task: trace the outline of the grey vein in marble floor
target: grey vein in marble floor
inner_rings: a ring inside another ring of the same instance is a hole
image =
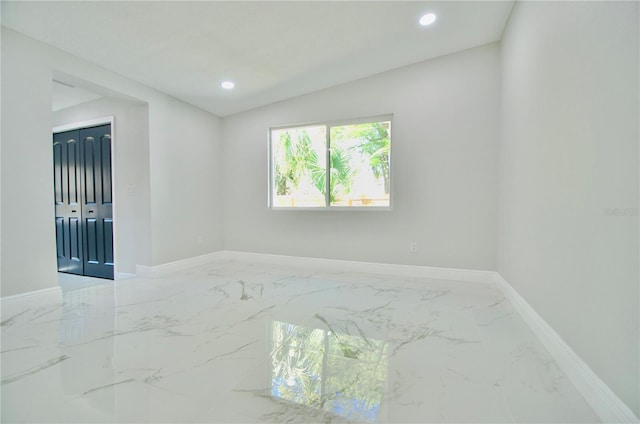
[[[556,422],[597,422],[597,417],[500,292],[493,285],[355,273],[330,273],[223,260],[162,278],[128,280],[64,292],[61,305],[30,302],[9,303],[2,309],[2,422],[421,422]]]

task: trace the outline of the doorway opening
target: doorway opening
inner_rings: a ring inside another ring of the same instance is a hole
[[[79,128],[62,128],[54,129],[53,140],[55,225],[57,260],[58,271],[66,273],[113,280],[115,273],[112,165],[112,121],[109,117],[106,122],[87,123]]]
[[[95,221],[87,223],[102,226],[91,230],[113,233],[110,246],[108,238],[100,241],[98,233],[92,240],[108,244],[99,246],[108,252],[113,248],[113,255],[105,261],[113,264],[109,277],[118,280],[134,277],[137,264],[151,263],[150,224],[149,115],[148,102],[65,72],[54,70],[52,77],[52,133],[56,134],[78,130],[77,135],[67,138],[77,140],[80,147],[86,134],[79,134],[87,129],[110,125],[111,199],[104,199],[106,203],[112,202],[111,221]],[[108,142],[98,140],[106,133],[93,136],[98,150],[108,148]],[[56,247],[51,245],[51,259],[56,253]],[[109,187],[99,187],[105,194]],[[101,182],[99,178],[92,178],[93,183]],[[50,187],[54,188],[53,174]],[[84,241],[77,244],[84,247]],[[108,159],[110,155],[101,155]],[[90,254],[100,250],[96,248]]]

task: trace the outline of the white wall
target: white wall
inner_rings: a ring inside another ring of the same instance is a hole
[[[151,177],[152,264],[157,265],[201,255],[222,249],[222,185],[221,120],[208,113],[172,98],[168,97],[150,106],[154,113],[150,117],[152,145],[150,153]]]
[[[517,2],[502,41],[503,102],[500,187],[499,272],[569,344],[637,415],[640,411],[639,398],[639,226],[637,212],[639,205],[639,66],[638,2]],[[617,208],[626,210],[625,216],[611,216],[605,211]]]
[[[2,297],[56,286],[55,236],[53,222],[53,200],[51,141],[52,118],[51,105],[51,81],[54,73],[62,73],[147,103],[149,110],[149,197],[150,235],[149,246],[151,266],[208,253],[222,248],[219,194],[221,183],[219,176],[221,161],[219,155],[221,139],[219,118],[159,92],[8,29],[2,27],[2,115],[1,144],[2,152],[2,271]],[[204,235],[202,243],[193,235]],[[201,201],[208,210],[198,209]]]
[[[117,236],[115,249],[117,273],[135,273],[137,265],[151,265],[150,193],[148,104],[132,102],[119,99],[103,97],[103,98],[53,112],[53,125],[58,126],[72,124],[95,119],[114,116],[114,124],[112,129],[113,143],[112,147],[115,209],[116,213],[114,223]]]
[[[499,46],[493,44],[407,67],[229,117],[223,119],[224,159],[224,241],[226,249],[325,258],[477,269],[495,269],[496,261],[498,153],[499,121]],[[267,135],[270,126],[373,116],[394,113],[392,132],[392,177],[394,205],[391,212],[271,211],[267,209]],[[419,253],[411,254],[408,250],[410,241],[418,241]]]
[[[41,66],[41,60],[37,55],[25,54],[19,41],[13,42],[3,29],[2,33],[1,106],[1,158],[2,236],[1,242],[2,266],[0,273],[2,296],[47,288],[56,284],[54,273],[56,269],[55,238],[52,178],[53,170],[51,147],[51,70]]]

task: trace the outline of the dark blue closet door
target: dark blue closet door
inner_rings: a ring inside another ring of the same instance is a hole
[[[102,278],[114,279],[113,230],[111,156],[111,125],[94,127],[54,134],[53,139],[55,205],[55,219],[58,271]]]
[[[75,130],[62,133],[54,134],[53,141],[54,172],[55,208],[55,221],[58,271],[83,275],[83,229],[80,197],[82,193],[82,183],[81,144],[79,140],[79,131]]]
[[[81,198],[82,202],[84,253],[84,274],[88,276],[113,279],[114,272],[112,197],[113,199],[111,167],[111,129],[109,124],[97,127],[80,129],[80,139],[82,148],[83,194]]]

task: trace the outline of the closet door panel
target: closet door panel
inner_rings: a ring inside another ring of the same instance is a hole
[[[54,193],[56,240],[57,262],[59,271],[77,274],[83,274],[81,211],[79,200],[81,193],[81,175],[79,131],[75,130],[62,133],[54,134],[53,141],[54,178]]]
[[[112,181],[111,170],[111,129],[109,125],[80,130],[80,137],[83,149],[83,215],[85,230],[84,242],[85,250],[84,273],[89,276],[113,279],[114,272],[113,251]]]

